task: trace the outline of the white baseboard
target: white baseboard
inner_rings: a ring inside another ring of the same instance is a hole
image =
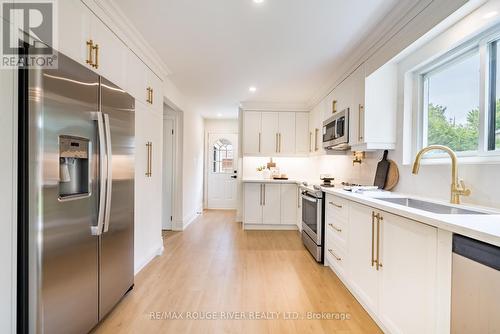
[[[181,221],[177,220],[172,222],[172,231],[183,231],[193,222],[201,215],[197,212],[195,212],[187,218],[185,218]]]
[[[141,261],[141,263],[135,267],[134,274],[135,275],[136,275],[150,263],[155,257],[160,256],[162,255],[164,250],[163,241],[162,241],[158,247],[157,247]]]
[[[297,225],[294,224],[290,225],[276,225],[256,224],[247,224],[243,223],[243,229],[246,230],[298,230]]]

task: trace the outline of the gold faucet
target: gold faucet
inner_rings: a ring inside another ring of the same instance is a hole
[[[428,152],[434,150],[439,150],[448,153],[451,159],[452,165],[451,197],[450,202],[453,204],[460,204],[460,196],[469,196],[471,192],[470,189],[467,189],[463,180],[459,180],[458,175],[458,160],[456,155],[454,151],[447,146],[439,145],[431,145],[420,150],[416,156],[413,166],[413,174],[418,174],[420,166],[420,161],[423,155]]]

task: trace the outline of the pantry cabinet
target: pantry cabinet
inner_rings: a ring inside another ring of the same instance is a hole
[[[257,111],[243,111],[243,149],[244,155],[271,156],[286,156],[303,155],[308,153],[308,121],[304,122],[306,118],[307,113],[290,112],[275,112],[267,111],[263,112]],[[296,126],[300,120],[300,126]]]
[[[151,254],[153,250],[149,247],[156,247],[156,244],[151,244],[150,240],[158,240],[162,224],[162,165],[163,121],[162,116],[151,112],[146,105],[136,99],[135,126],[135,208],[134,212],[135,218],[135,254]],[[142,263],[143,259],[136,258],[136,263]]]
[[[249,182],[244,184],[244,223],[245,227],[250,227],[247,225],[258,225],[265,226],[272,229],[272,226],[279,228],[279,226],[287,226],[295,229],[297,220],[297,186],[293,184],[263,183],[257,183]]]
[[[437,261],[438,255],[438,237],[436,228],[332,195],[327,195],[326,218],[327,228],[327,250],[333,250],[334,257],[326,254],[327,264],[335,271],[370,314],[378,319],[388,333],[432,333],[437,332],[438,321],[437,317],[438,275]],[[344,247],[340,235],[347,229],[348,231],[347,243]],[[348,259],[348,265],[343,265],[341,260]]]

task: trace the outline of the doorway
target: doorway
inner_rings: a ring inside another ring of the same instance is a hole
[[[172,230],[173,210],[173,182],[174,160],[174,136],[175,118],[165,117],[163,121],[163,186],[163,199],[162,230]]]
[[[210,209],[237,209],[237,201],[238,149],[238,134],[224,134],[210,133],[208,136],[208,145],[207,149],[208,157],[208,164],[207,207]]]

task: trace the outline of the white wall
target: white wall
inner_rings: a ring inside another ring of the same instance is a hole
[[[204,127],[205,131],[204,144],[204,209],[207,207],[208,195],[208,167],[209,161],[208,152],[209,146],[208,148],[209,133],[232,134],[239,134],[239,123],[237,119],[204,119]],[[239,157],[235,157],[236,164],[239,160]],[[240,154],[239,149],[238,152]]]
[[[182,157],[183,161],[182,170],[182,218],[183,229],[187,227],[202,211],[203,205],[203,159],[204,137],[204,123],[203,119],[199,114],[189,111],[184,110],[183,115],[183,128]]]

